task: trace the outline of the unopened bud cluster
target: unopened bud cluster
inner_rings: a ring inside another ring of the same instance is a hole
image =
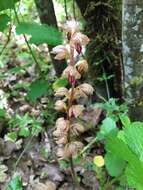
[[[74,20],[71,20],[66,23],[64,27],[66,33],[67,39],[67,44],[63,45],[59,45],[53,48],[53,53],[56,54],[55,59],[61,60],[66,58],[70,60],[69,64],[63,72],[62,74],[62,78],[66,78],[69,82],[69,89],[65,87],[61,87],[55,90],[55,97],[59,98],[55,104],[55,108],[57,111],[65,113],[66,117],[62,117],[57,119],[56,124],[56,130],[52,133],[58,146],[57,152],[57,156],[61,159],[68,157],[71,157],[75,155],[83,148],[83,144],[80,141],[76,140],[79,135],[85,131],[84,126],[76,121],[78,117],[80,117],[85,107],[76,103],[79,98],[88,98],[88,96],[92,95],[94,90],[92,86],[88,83],[84,83],[79,85],[77,84],[77,80],[81,79],[82,74],[88,71],[88,62],[84,59],[80,58],[81,53],[83,47],[87,45],[89,41],[88,37],[80,32],[79,23]],[[75,64],[75,57],[77,53],[79,59]]]

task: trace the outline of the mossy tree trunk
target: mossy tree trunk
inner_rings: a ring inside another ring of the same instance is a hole
[[[41,23],[46,24],[53,26],[58,27],[57,25],[57,21],[54,8],[53,1],[51,0],[35,0],[35,2],[39,15],[41,22]],[[66,66],[66,64],[65,60],[61,61],[56,60],[54,59],[54,55],[50,53],[50,54],[54,68],[56,72],[57,76],[60,76],[63,70]],[[49,47],[49,51],[51,51],[53,47],[54,46],[47,46]]]
[[[122,17],[121,12],[121,0],[76,0],[78,6],[86,22],[85,31],[90,38],[91,42],[87,48],[87,52],[88,60],[90,64],[90,70],[91,80],[94,80],[95,86],[102,95],[106,97],[106,85],[105,81],[100,81],[96,79],[103,76],[103,72],[109,78],[110,75],[115,75],[107,81],[108,83],[110,93],[110,97],[114,97],[117,98],[122,99],[123,91],[123,73],[121,43],[121,33],[122,35],[121,26],[121,22]]]
[[[123,53],[124,66],[125,74],[125,90],[126,98],[128,102],[130,105],[130,113],[131,117],[135,120],[143,120],[143,1],[141,0],[123,0]]]

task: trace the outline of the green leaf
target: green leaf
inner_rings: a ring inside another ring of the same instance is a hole
[[[68,85],[68,80],[65,78],[58,78],[53,84],[53,89],[55,90],[61,87],[64,87]]]
[[[25,64],[21,66],[17,66],[11,69],[9,69],[10,74],[11,73],[14,73],[15,74],[23,71],[29,67],[33,66],[32,65],[32,63],[28,63],[26,64]]]
[[[14,8],[14,4],[19,1],[21,0],[0,0],[0,11],[8,9],[13,9]]]
[[[19,132],[19,136],[24,137],[28,137],[30,134],[30,132],[28,128],[26,127],[22,127]]]
[[[7,190],[23,190],[22,186],[22,182],[20,176],[16,175],[18,176],[14,176],[12,180],[10,182],[8,186]]]
[[[128,116],[123,114],[121,114],[120,117],[121,123],[122,121],[123,126],[128,127],[131,123],[131,122]]]
[[[10,21],[10,17],[9,16],[5,14],[1,14],[0,17],[0,31],[3,32],[5,28],[6,28],[9,21]]]
[[[141,161],[143,161],[143,123],[139,122],[135,122],[131,124],[130,127],[124,129],[125,134],[125,138],[126,142],[132,151],[138,156]]]
[[[130,187],[134,188],[138,190],[142,190],[143,184],[143,179],[142,175],[143,171],[140,167],[139,169],[140,165],[138,168],[138,163],[137,165],[137,169],[136,166],[128,165],[127,169],[126,169],[125,173],[127,177],[127,181]]]
[[[143,186],[143,162],[142,158],[143,144],[143,123],[139,122],[135,122],[131,124],[130,123],[129,127],[124,128],[123,133],[124,131],[123,137],[120,137],[123,135],[111,136],[111,135],[106,138],[106,151],[109,153],[113,154],[120,159],[122,159],[125,161],[127,161],[127,167],[125,175],[126,175],[128,183],[131,187],[138,189],[136,190],[141,190]]]
[[[35,23],[33,23],[23,22],[19,24],[16,28],[16,30],[18,34],[23,34],[21,33],[31,35],[30,43],[34,43],[38,45],[39,44],[46,43],[50,45],[58,45],[62,43],[62,35],[55,27],[46,25],[47,24],[40,24],[42,25]]]
[[[0,109],[0,117],[3,117],[1,118],[5,117],[6,113],[7,112],[3,109]]]
[[[29,100],[35,102],[37,98],[39,98],[44,95],[47,91],[49,86],[47,81],[41,80],[34,80],[36,81],[32,82],[29,88],[29,90],[27,96]]]
[[[17,132],[10,132],[11,133],[7,133],[5,136],[5,140],[10,141],[11,141],[15,142],[17,139]]]
[[[107,153],[105,156],[105,165],[107,170],[110,175],[110,176],[115,177],[117,177],[121,175],[126,165],[126,162],[115,155],[110,153]]]
[[[103,120],[100,130],[97,135],[97,138],[101,140],[102,139],[103,139],[108,135],[109,135],[110,132],[114,130],[115,131],[119,130],[117,129],[115,121],[111,118],[107,117],[107,118]]]
[[[119,158],[124,160],[130,162],[135,159],[135,155],[133,154],[129,148],[122,140],[117,137],[119,135],[114,136],[116,135],[109,135],[106,139],[106,145],[105,147],[107,152],[109,152],[115,155]],[[119,149],[119,148],[116,147],[123,147]]]

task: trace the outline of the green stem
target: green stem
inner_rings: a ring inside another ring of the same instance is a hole
[[[87,151],[97,140],[97,138],[94,138],[88,145],[84,147],[82,151],[80,152],[80,156],[81,155]]]
[[[104,79],[106,88],[108,100],[110,99],[110,95],[109,86],[107,80],[107,78],[105,78],[105,81]],[[103,73],[106,75],[104,67],[102,65]]]
[[[41,70],[39,64],[39,63],[33,51],[32,50],[32,49],[24,33],[23,36],[26,44],[33,59],[36,64],[37,67],[39,71]],[[15,7],[14,5],[14,11],[16,19],[18,24],[20,24],[20,20]]]

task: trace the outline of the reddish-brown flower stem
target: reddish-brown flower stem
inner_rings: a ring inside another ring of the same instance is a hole
[[[68,139],[69,144],[71,140],[70,131],[71,121],[71,117],[69,113],[69,111],[73,103],[74,97],[74,93],[75,83],[71,83],[71,91],[68,103],[67,114],[67,119],[69,122],[68,138]],[[74,182],[78,187],[79,185],[79,184],[77,180],[77,176],[75,171],[74,168],[73,160],[72,155],[69,157],[69,159],[71,170],[71,174]],[[70,65],[73,66],[74,66],[74,46],[73,48],[72,44],[70,44]]]

